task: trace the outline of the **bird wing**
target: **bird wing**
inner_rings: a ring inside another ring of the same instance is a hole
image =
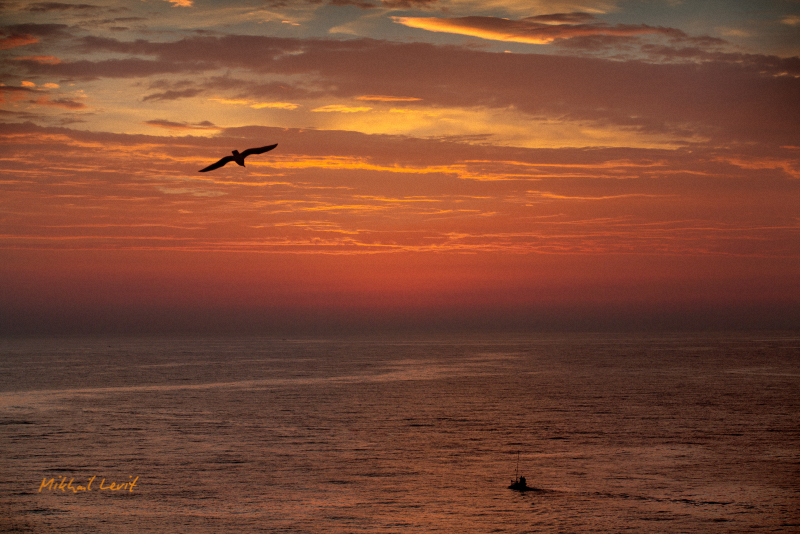
[[[221,167],[234,160],[233,156],[227,156],[214,163],[200,170],[199,172],[205,172],[213,170]]]
[[[265,152],[269,151],[275,148],[278,144],[273,144],[275,145],[271,145],[258,148],[251,148],[244,151],[240,154],[244,157],[255,154],[261,154]]]

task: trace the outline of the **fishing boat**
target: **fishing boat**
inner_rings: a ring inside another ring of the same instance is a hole
[[[508,487],[510,489],[522,492],[538,490],[527,485],[525,477],[523,476],[516,480],[511,483]]]
[[[518,450],[517,466],[514,481],[507,488],[510,489],[522,492],[533,491],[542,491],[537,488],[532,487],[527,485],[526,478],[523,476],[519,477],[519,452]]]

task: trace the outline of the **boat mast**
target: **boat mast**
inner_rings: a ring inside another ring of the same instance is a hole
[[[515,481],[519,481],[518,471],[519,465],[519,461],[520,451],[518,451],[518,455],[516,469],[515,477]]]

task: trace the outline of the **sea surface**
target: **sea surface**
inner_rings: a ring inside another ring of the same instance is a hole
[[[167,338],[0,340],[0,532],[201,533],[421,533],[626,532],[661,533],[800,532],[800,334],[622,335],[541,335],[481,338],[304,340]],[[539,490],[521,493],[507,488],[518,472]]]

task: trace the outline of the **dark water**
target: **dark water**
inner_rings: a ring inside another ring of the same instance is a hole
[[[0,532],[342,532],[800,532],[800,335],[642,336],[583,335],[428,341],[323,341],[127,339],[0,341]],[[522,494],[506,489],[515,472],[519,450],[520,471],[539,491]],[[95,476],[89,491],[58,490],[60,481],[85,486]],[[135,479],[136,486],[109,490]]]

